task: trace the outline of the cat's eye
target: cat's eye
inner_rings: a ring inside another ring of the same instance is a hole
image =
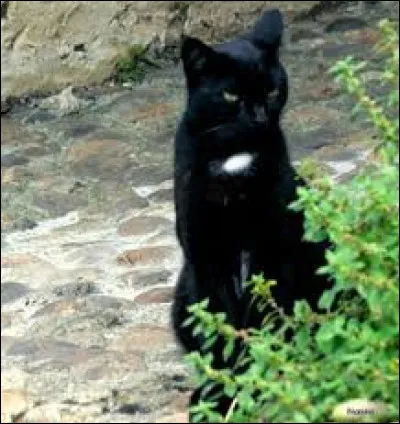
[[[267,94],[268,100],[273,101],[277,99],[279,92],[279,90],[278,89],[274,89],[274,90],[270,92]]]
[[[230,92],[224,91],[223,94],[224,100],[230,103],[232,103],[236,102],[239,98],[240,97],[236,94]]]

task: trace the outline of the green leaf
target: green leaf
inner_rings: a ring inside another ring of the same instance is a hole
[[[235,344],[235,340],[233,339],[229,339],[226,343],[223,350],[223,357],[226,362],[231,356],[233,352]]]
[[[325,290],[319,300],[318,305],[321,308],[325,309],[330,310],[335,299],[337,292],[336,288],[331,288],[333,289]]]
[[[229,382],[225,384],[224,389],[224,394],[229,397],[232,398],[235,396],[237,389],[236,384],[235,386],[234,382]]]
[[[294,307],[294,314],[297,319],[303,322],[308,320],[311,315],[312,315],[312,311],[308,303],[304,300],[299,300],[301,301],[296,301]]]
[[[305,327],[302,327],[301,329],[296,332],[295,337],[296,348],[300,350],[300,351],[304,351],[309,348],[310,338],[309,329]]]
[[[187,327],[194,323],[194,322],[196,319],[196,317],[195,316],[191,316],[189,317],[182,323],[182,327]]]
[[[192,331],[192,334],[194,337],[197,336],[203,332],[203,329],[201,324],[199,324],[195,326]]]
[[[205,350],[209,350],[215,343],[218,337],[217,335],[212,335],[214,336],[209,336],[203,344],[202,347]]]
[[[319,348],[322,352],[327,353],[331,351],[332,347],[332,343],[334,335],[331,323],[327,322],[326,321],[318,330],[316,336],[316,341]]]
[[[298,412],[294,412],[293,417],[293,422],[300,423],[309,423],[310,421],[308,417],[303,413],[296,411]]]

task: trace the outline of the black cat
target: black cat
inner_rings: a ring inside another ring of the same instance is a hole
[[[188,317],[187,306],[209,297],[209,311],[226,312],[228,322],[238,329],[259,326],[263,317],[256,309],[250,309],[250,297],[243,284],[253,274],[263,273],[265,278],[276,280],[277,284],[272,291],[277,304],[290,314],[296,299],[306,299],[314,309],[320,296],[329,283],[314,271],[324,264],[327,241],[316,244],[303,241],[303,216],[286,208],[296,197],[296,187],[302,183],[291,166],[279,119],[288,96],[288,78],[278,56],[283,28],[282,16],[276,9],[264,13],[250,34],[212,48],[193,38],[184,37],[181,53],[187,84],[187,107],[177,131],[175,143],[175,199],[177,236],[184,254],[184,263],[177,285],[172,313],[174,329],[179,341],[187,351],[200,350],[203,340],[192,335],[191,328],[182,328],[182,322]],[[233,365],[223,361],[221,343],[213,348],[215,368]],[[226,412],[230,399],[220,401],[219,411]],[[192,397],[191,404],[196,403],[201,395],[199,388]]]

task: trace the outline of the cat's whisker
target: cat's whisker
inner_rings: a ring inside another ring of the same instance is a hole
[[[208,134],[216,131],[229,125],[231,123],[222,123],[224,124],[220,124],[203,131],[202,133],[201,131],[201,135]]]

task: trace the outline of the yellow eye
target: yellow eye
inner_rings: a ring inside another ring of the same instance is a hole
[[[233,93],[227,92],[223,92],[223,96],[225,100],[226,101],[232,103],[237,101],[239,97],[238,95]]]

